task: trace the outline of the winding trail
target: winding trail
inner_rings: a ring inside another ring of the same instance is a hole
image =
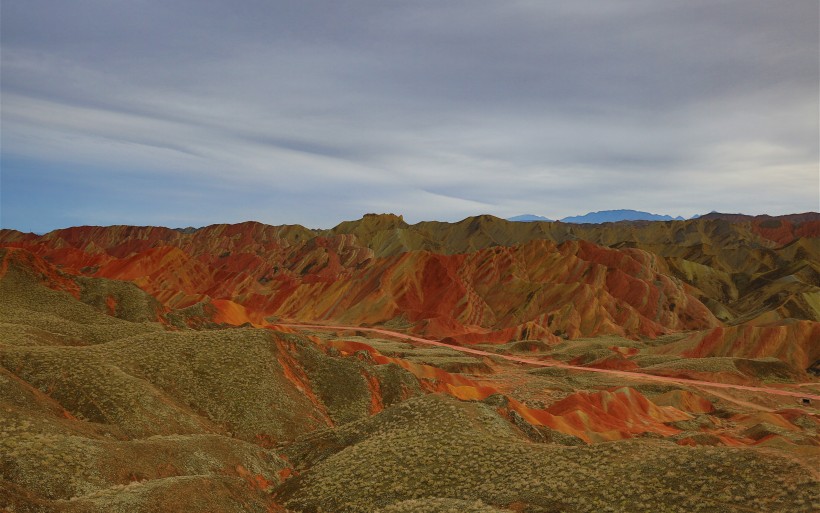
[[[443,347],[457,351],[486,357],[497,358],[519,363],[544,367],[553,367],[584,372],[590,372],[606,374],[631,379],[641,379],[658,382],[692,386],[739,390],[763,394],[802,398],[806,398],[816,401],[820,401],[820,395],[816,395],[774,388],[711,382],[707,381],[654,375],[644,373],[595,368],[572,365],[555,361],[546,361],[495,353],[467,347],[453,345],[380,328],[294,323],[280,323],[270,327],[280,326],[297,329],[309,329],[335,331],[358,331],[374,333],[396,339],[434,346]]]

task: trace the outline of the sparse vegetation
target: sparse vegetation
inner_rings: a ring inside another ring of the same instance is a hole
[[[59,268],[60,248],[85,242],[55,238],[27,249],[0,249],[0,510],[14,512],[372,512],[554,512],[757,511],[810,512],[819,510],[820,409],[779,396],[757,397],[752,390],[715,390],[682,382],[658,383],[636,376],[524,365],[499,358],[500,353],[676,376],[708,377],[741,383],[775,383],[785,389],[812,378],[803,371],[818,355],[808,341],[817,331],[815,268],[787,261],[816,259],[816,247],[802,241],[776,249],[738,244],[735,235],[703,233],[709,224],[690,223],[681,238],[698,242],[686,250],[642,230],[597,233],[581,226],[572,234],[516,225],[515,234],[498,228],[490,217],[458,223],[408,225],[396,217],[373,216],[324,232],[249,224],[253,238],[225,226],[173,232],[169,264],[139,260],[144,243],[136,243],[130,282],[99,277],[126,260],[105,252],[117,237],[96,236],[95,257]],[[356,327],[295,332],[256,328],[265,320],[287,323],[294,318],[384,327],[402,332],[397,340]],[[486,357],[409,341],[415,333],[498,353]],[[712,250],[727,240],[734,240],[731,252]],[[602,246],[577,240],[585,232]]]
[[[663,440],[631,440],[578,447],[533,443],[521,438],[491,409],[478,403],[464,403],[436,395],[410,400],[372,418],[339,429],[343,433],[327,433],[323,439],[342,437],[345,445],[318,463],[303,453],[290,454],[291,462],[310,461],[310,471],[284,484],[278,493],[287,500],[288,506],[299,511],[371,511],[394,504],[434,497],[481,502],[504,509],[515,503],[530,504],[534,510],[609,511],[745,511],[749,504],[762,511],[810,511],[810,504],[820,487],[797,463],[752,450],[705,447],[682,447]],[[777,477],[794,484],[790,490],[778,484]],[[308,450],[320,443],[314,438],[302,445]]]

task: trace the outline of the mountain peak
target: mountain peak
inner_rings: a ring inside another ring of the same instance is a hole
[[[399,229],[403,229],[409,226],[404,220],[402,215],[398,215],[391,213],[384,213],[380,214],[372,213],[367,213],[361,219],[353,221],[345,221],[334,227],[331,231],[335,233],[352,233],[356,234],[367,233],[372,233],[386,230]]]
[[[532,214],[525,214],[516,216],[507,219],[508,221],[519,222],[552,222],[553,220],[546,217],[536,215]]]
[[[592,212],[579,216],[568,216],[559,221],[566,223],[589,224],[594,224],[610,222],[631,221],[661,221],[684,220],[683,216],[674,217],[647,212],[628,209],[619,209],[615,210],[607,210]]]

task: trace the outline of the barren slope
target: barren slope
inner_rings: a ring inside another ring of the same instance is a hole
[[[820,247],[814,214],[781,218],[718,217],[682,222],[569,225],[558,223],[510,223],[485,215],[455,223],[406,223],[396,215],[369,216],[322,231],[248,223],[185,230],[145,227],[78,227],[37,236],[6,230],[0,233],[0,508],[15,511],[476,511],[812,511],[820,508],[820,420],[816,404],[802,406],[795,396],[820,397],[820,380],[805,371],[820,358]]]

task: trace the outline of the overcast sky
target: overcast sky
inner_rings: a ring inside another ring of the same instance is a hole
[[[605,209],[629,208],[686,217],[710,211],[778,214],[820,210],[818,0],[543,0],[281,1],[259,0],[2,0],[2,227],[38,232],[77,224],[194,226],[247,220],[325,228],[369,212],[401,212],[409,222],[434,219],[450,221],[484,213],[505,217],[529,213],[555,218]]]

